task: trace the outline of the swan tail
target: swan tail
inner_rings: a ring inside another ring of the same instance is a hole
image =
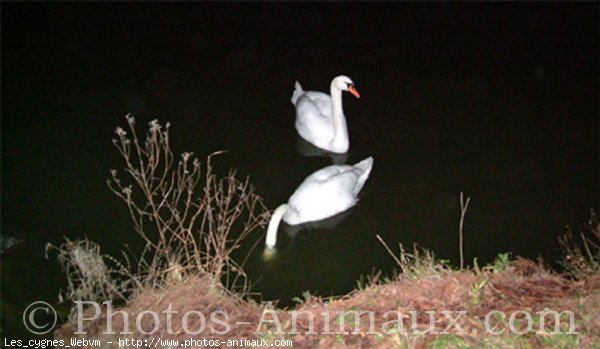
[[[291,101],[293,105],[296,105],[296,103],[298,99],[304,92],[303,88],[297,80],[295,83],[295,89],[291,98]]]
[[[354,191],[356,196],[358,194],[364,185],[370,174],[372,167],[374,161],[372,157],[369,157],[357,163],[352,167],[359,170],[360,173],[357,182],[356,186]]]
[[[289,204],[282,204],[274,210],[268,228],[265,243],[268,248],[273,248],[276,244],[278,228],[283,215],[287,212],[289,208]]]

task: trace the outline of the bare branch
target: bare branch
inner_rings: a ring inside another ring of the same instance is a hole
[[[111,191],[126,203],[136,232],[146,242],[145,255],[151,260],[140,260],[138,266],[145,275],[145,283],[155,285],[179,279],[190,272],[210,274],[215,281],[232,272],[236,275],[233,280],[246,277],[241,267],[230,255],[252,231],[267,224],[269,216],[267,209],[247,178],[243,181],[237,180],[235,171],[231,170],[224,178],[214,173],[211,163],[214,157],[226,152],[218,151],[208,155],[204,172],[200,162],[191,152],[183,152],[176,163],[169,142],[169,122],[164,127],[156,120],[150,121],[148,133],[143,141],[138,137],[133,116],[127,114],[128,132],[119,127],[115,132],[118,137],[113,142],[124,161],[124,170],[131,184],[125,184],[117,171],[113,170],[107,182]],[[175,278],[171,273],[177,273]]]

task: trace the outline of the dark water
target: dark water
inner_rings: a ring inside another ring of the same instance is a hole
[[[124,244],[137,244],[125,206],[105,187],[109,169],[123,166],[111,142],[115,127],[125,125],[124,115],[132,111],[141,126],[154,118],[172,123],[171,135],[175,152],[192,151],[201,158],[217,149],[229,152],[217,160],[220,168],[236,167],[240,176],[248,175],[271,210],[286,200],[303,178],[332,161],[325,157],[307,157],[297,151],[293,106],[289,103],[295,79],[308,89],[327,90],[332,77],[344,73],[354,78],[362,99],[343,96],[351,143],[348,164],[373,155],[375,163],[358,205],[335,225],[299,232],[293,237],[281,232],[278,256],[268,264],[261,261],[262,242],[248,259],[247,272],[264,299],[279,299],[282,306],[306,290],[326,296],[347,293],[361,276],[378,270],[392,276],[395,264],[376,237],[378,233],[392,248],[415,243],[434,251],[437,256],[458,265],[459,192],[472,197],[465,224],[465,260],[470,263],[475,256],[483,264],[504,251],[536,259],[540,255],[551,265],[560,255],[557,239],[569,224],[578,232],[599,200],[598,4],[338,4],[30,4],[2,3],[2,232],[25,240],[2,257],[2,309],[3,335],[29,336],[20,323],[22,311],[31,301],[44,300],[56,305],[56,293],[67,284],[56,262],[44,260],[44,243],[87,237],[100,243],[104,251],[115,256]],[[258,231],[248,239],[243,252],[264,235]]]

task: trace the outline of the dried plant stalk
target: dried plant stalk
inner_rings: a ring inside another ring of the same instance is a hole
[[[461,214],[459,224],[459,246],[460,264],[460,268],[463,269],[464,267],[464,254],[463,247],[464,249],[463,238],[463,230],[465,217],[468,207],[470,201],[470,197],[468,197],[464,201],[464,196],[462,190],[460,193],[460,200]]]
[[[220,284],[223,275],[228,276],[226,284],[245,276],[241,267],[231,257],[231,253],[240,246],[240,242],[255,229],[266,225],[269,217],[268,211],[247,178],[241,181],[236,178],[235,171],[231,170],[225,177],[219,177],[213,172],[211,161],[213,157],[224,152],[216,152],[209,155],[204,169],[198,159],[192,157],[193,153],[182,153],[180,159],[176,160],[170,147],[169,136],[169,122],[164,127],[156,120],[149,123],[149,130],[143,141],[137,136],[134,116],[127,115],[128,132],[121,128],[116,128],[117,139],[112,140],[125,162],[124,170],[131,184],[124,184],[117,170],[110,170],[111,176],[107,181],[110,190],[126,203],[136,232],[146,242],[145,257],[140,259],[138,270],[145,274],[144,283],[155,288],[171,280],[179,280],[189,272],[211,275],[216,284]],[[229,278],[231,272],[234,278]]]
[[[583,279],[600,271],[600,225],[595,211],[591,208],[590,217],[586,226],[585,224],[586,231],[580,233],[580,241],[575,241],[571,228],[567,226],[567,231],[563,236],[559,237],[559,244],[565,256],[558,262],[574,277],[578,279]]]

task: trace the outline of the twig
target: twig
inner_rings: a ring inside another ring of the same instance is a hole
[[[461,190],[460,196],[461,214],[459,226],[459,242],[460,264],[460,268],[463,269],[464,265],[463,242],[463,232],[464,220],[467,209],[470,201],[470,197],[467,197],[466,201],[464,200],[464,196],[462,191]]]
[[[402,266],[402,264],[400,260],[398,259],[385,242],[380,236],[378,233],[376,236],[379,241],[383,244],[385,248],[392,257],[397,263],[400,266]]]

